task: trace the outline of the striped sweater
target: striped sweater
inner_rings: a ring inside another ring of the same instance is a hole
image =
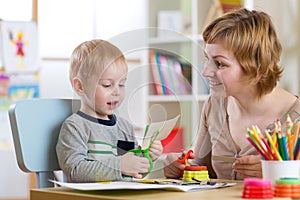
[[[134,134],[133,126],[125,119],[112,115],[109,120],[104,120],[95,118],[78,111],[65,120],[61,128],[59,137],[56,148],[58,160],[61,168],[66,176],[67,176],[68,182],[92,182],[112,180],[122,180],[123,178],[120,169],[120,156],[118,156],[118,152],[117,145],[118,141],[127,141],[133,143],[135,148],[137,144]]]

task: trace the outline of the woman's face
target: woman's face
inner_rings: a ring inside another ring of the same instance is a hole
[[[214,97],[235,96],[239,94],[246,89],[247,85],[243,79],[245,75],[239,63],[234,55],[231,51],[227,50],[221,42],[217,41],[217,42],[210,44],[206,44],[205,50],[206,62],[202,74],[204,77],[208,78],[209,82],[209,86],[211,95],[216,96]]]

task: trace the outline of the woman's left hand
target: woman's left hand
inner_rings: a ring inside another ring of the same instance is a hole
[[[242,177],[244,178],[251,177],[256,177],[261,178],[262,176],[262,175],[261,156],[259,155],[253,156],[255,155],[251,155],[247,156],[244,156],[237,158],[233,165],[233,169]]]

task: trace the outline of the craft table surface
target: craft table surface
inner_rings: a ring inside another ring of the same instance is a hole
[[[33,200],[97,200],[101,200],[105,199],[114,200],[141,199],[158,200],[162,199],[163,200],[172,199],[190,200],[194,199],[227,200],[243,199],[242,197],[243,185],[243,181],[234,181],[238,184],[229,187],[216,189],[204,190],[189,192],[183,192],[164,190],[120,190],[98,191],[83,191],[75,190],[63,187],[50,188],[40,189],[32,189],[30,192],[30,199]],[[276,199],[280,199],[282,200],[291,198],[273,198]]]

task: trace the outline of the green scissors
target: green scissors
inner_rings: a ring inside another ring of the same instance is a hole
[[[149,148],[143,150],[143,148],[142,150],[140,146],[138,149],[133,149],[128,151],[131,152],[135,153],[136,156],[143,156],[149,160],[150,166],[149,170],[145,173],[148,174],[152,171],[153,167],[153,162],[150,156],[149,152]]]
[[[152,145],[155,139],[159,133],[159,130],[157,130],[153,136],[151,140],[150,144],[147,149],[142,149],[142,147],[137,148],[139,149],[133,149],[128,151],[131,152],[135,153],[136,156],[143,156],[148,159],[150,164],[150,168],[149,168],[148,172],[145,173],[148,174],[152,171],[153,167],[153,162],[151,158],[149,153],[149,149]],[[147,125],[145,130],[144,137],[145,138],[147,134],[149,127],[149,125]]]

